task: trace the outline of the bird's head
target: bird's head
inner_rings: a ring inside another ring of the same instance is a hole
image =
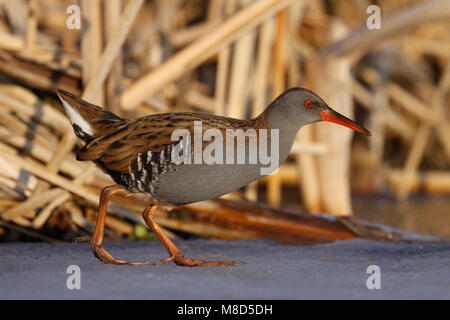
[[[312,91],[302,88],[291,88],[284,93],[273,102],[277,105],[275,109],[285,108],[287,112],[283,112],[283,113],[302,126],[306,124],[322,121],[326,121],[331,122],[345,126],[365,135],[370,136],[370,132],[366,129],[352,120],[333,110],[325,101]]]

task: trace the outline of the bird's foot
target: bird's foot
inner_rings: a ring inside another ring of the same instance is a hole
[[[155,263],[151,262],[133,262],[117,259],[115,258],[106,251],[102,246],[98,246],[94,245],[93,247],[92,245],[93,252],[96,257],[103,262],[107,264],[122,265],[155,265]]]
[[[243,262],[237,261],[208,261],[196,259],[192,259],[186,258],[181,254],[177,254],[162,260],[157,263],[160,264],[164,264],[168,262],[173,262],[180,266],[186,266],[190,267],[201,266],[207,266],[220,267],[233,266],[241,264],[243,264]]]

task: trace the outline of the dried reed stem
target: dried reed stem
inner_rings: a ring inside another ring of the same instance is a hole
[[[140,9],[144,1],[145,0],[131,0],[128,4],[120,21],[114,37],[109,41],[103,53],[99,59],[99,62],[92,66],[93,70],[92,76],[88,79],[82,98],[89,101],[93,99],[99,91],[114,63],[122,47]]]

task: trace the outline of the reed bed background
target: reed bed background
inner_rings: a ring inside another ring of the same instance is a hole
[[[302,129],[287,162],[275,174],[223,198],[256,203],[251,205],[231,201],[208,201],[181,208],[167,216],[162,209],[157,218],[171,236],[176,237],[170,230],[216,238],[250,238],[263,236],[290,242],[311,242],[320,238],[339,239],[367,235],[368,231],[348,219],[328,220],[274,208],[282,204],[286,187],[294,188],[304,212],[323,212],[337,216],[352,216],[351,193],[392,194],[400,201],[406,200],[411,193],[450,194],[450,2],[443,0],[422,1],[320,0],[107,0],[2,0],[0,4],[0,240],[36,239],[45,241],[68,240],[89,233],[95,220],[99,193],[103,187],[112,184],[112,180],[93,165],[75,160],[76,139],[55,94],[55,89],[62,88],[125,117],[172,111],[197,111],[243,118],[258,115],[270,101],[289,87],[302,86],[316,91],[336,110],[364,124],[374,135],[369,139],[353,134],[350,130],[331,125],[315,124]],[[108,235],[113,238],[127,237],[150,238],[139,215],[145,204],[141,198],[117,196],[106,221]],[[367,28],[368,7],[374,4],[381,8],[381,30]],[[80,28],[69,29],[68,24],[76,25],[77,8],[81,8]],[[255,202],[270,204],[275,207],[262,206]]]

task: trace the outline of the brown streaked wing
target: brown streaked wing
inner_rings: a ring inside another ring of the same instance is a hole
[[[193,138],[194,120],[202,121],[203,130],[211,128],[216,128],[223,131],[228,128],[240,128],[250,125],[247,121],[205,114],[189,113],[172,113],[170,114],[157,114],[140,118],[134,120],[130,120],[113,132],[94,140],[79,150],[77,156],[79,160],[100,160],[106,169],[126,173],[129,171],[129,165],[136,161],[138,155],[148,151],[155,152],[159,152],[172,143],[171,136],[174,129],[187,129]]]

